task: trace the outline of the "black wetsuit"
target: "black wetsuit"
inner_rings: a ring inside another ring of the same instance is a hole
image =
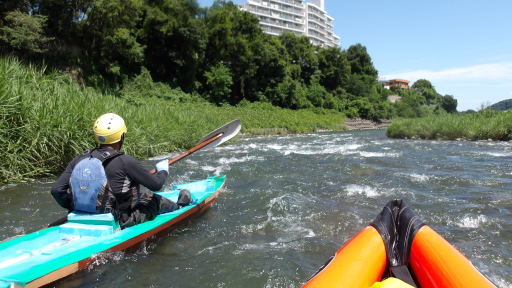
[[[156,174],[152,174],[142,166],[140,162],[130,155],[122,154],[107,160],[103,163],[108,182],[116,199],[116,209],[119,215],[119,221],[122,228],[128,227],[154,219],[159,214],[173,211],[179,208],[177,204],[157,194],[150,192],[162,189],[168,175],[168,171],[160,171]],[[51,193],[60,206],[71,211],[73,210],[73,197],[69,191],[71,174],[75,166],[84,158],[83,153],[73,159],[51,189]],[[106,147],[101,147],[95,150],[101,153],[111,151],[112,153],[113,149]],[[140,193],[140,184],[152,191]]]

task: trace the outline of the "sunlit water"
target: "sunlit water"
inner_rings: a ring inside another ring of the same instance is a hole
[[[444,237],[472,261],[474,265],[500,287],[510,287],[512,283],[512,144],[507,142],[457,142],[386,139],[384,130],[362,131],[297,135],[244,137],[237,143],[207,151],[198,152],[171,166],[171,177],[166,185],[202,179],[208,175],[227,174],[228,186],[213,206],[203,214],[136,254],[119,253],[100,257],[92,267],[55,283],[57,287],[300,287],[337,249],[374,219],[388,201],[397,198],[402,199],[430,226]],[[2,203],[0,207],[0,241],[36,230],[66,214],[48,194],[53,180],[13,185],[1,188]],[[163,156],[143,163],[150,169]]]

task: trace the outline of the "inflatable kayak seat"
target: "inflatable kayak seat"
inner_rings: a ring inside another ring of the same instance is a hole
[[[60,226],[59,231],[60,233],[65,234],[83,236],[88,236],[97,237],[106,236],[114,233],[120,230],[119,224],[115,220],[114,216],[110,213],[98,214],[93,214],[78,212],[72,212],[68,214],[68,222]]]

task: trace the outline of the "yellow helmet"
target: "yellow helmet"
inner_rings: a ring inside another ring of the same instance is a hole
[[[101,116],[95,121],[93,129],[95,141],[100,144],[111,144],[121,141],[122,135],[126,133],[127,129],[123,118],[116,114],[112,113],[108,113]]]

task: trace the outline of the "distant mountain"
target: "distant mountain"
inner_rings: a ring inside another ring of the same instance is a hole
[[[496,103],[488,107],[491,109],[497,111],[503,111],[507,110],[512,109],[512,99],[507,99],[509,100],[504,100]]]

